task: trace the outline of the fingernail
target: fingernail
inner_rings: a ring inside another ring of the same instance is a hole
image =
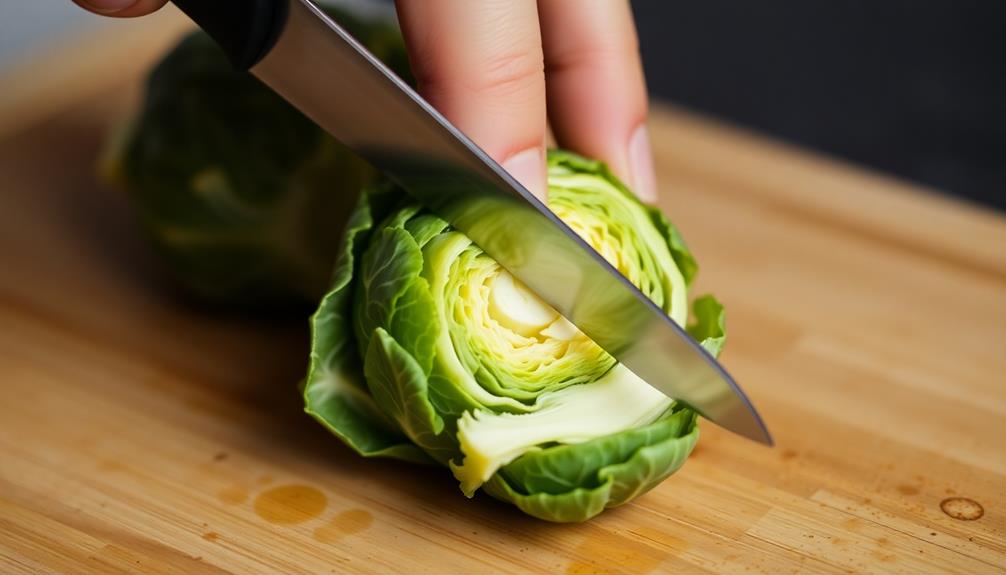
[[[639,198],[647,202],[655,202],[657,198],[657,184],[651,146],[648,131],[644,123],[636,129],[630,139],[629,146],[629,160],[632,179],[632,189]]]
[[[137,0],[84,0],[84,3],[89,7],[96,12],[109,14],[121,11],[136,4]]]
[[[544,149],[539,147],[533,147],[514,154],[507,158],[502,164],[503,168],[534,195],[543,201],[547,201],[546,171]]]

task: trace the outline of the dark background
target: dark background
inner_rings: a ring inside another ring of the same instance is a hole
[[[651,94],[806,146],[913,180],[1002,210],[1006,209],[1006,2],[999,0],[754,0],[637,0],[633,5]]]

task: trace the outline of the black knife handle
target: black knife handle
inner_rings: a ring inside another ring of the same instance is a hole
[[[288,9],[288,0],[172,0],[172,2],[213,38],[224,50],[235,67],[241,69],[248,69],[255,65],[271,49],[284,25]]]

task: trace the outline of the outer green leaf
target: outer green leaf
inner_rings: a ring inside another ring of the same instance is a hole
[[[627,461],[601,470],[598,475],[605,481],[610,479],[612,483],[612,491],[607,506],[614,507],[625,503],[650,490],[679,469],[684,463],[698,441],[699,430],[696,424],[696,414],[689,409],[684,409],[662,423],[673,428],[668,437],[663,441],[650,444],[640,449]]]
[[[368,387],[375,401],[409,438],[438,460],[446,461],[457,451],[453,438],[443,433],[445,426],[443,420],[433,407],[429,400],[426,376],[417,361],[382,328],[377,328],[366,353],[364,370]]]
[[[369,338],[376,328],[383,327],[390,331],[398,342],[421,364],[424,373],[429,373],[434,357],[433,348],[438,332],[438,325],[430,320],[435,314],[434,303],[426,281],[420,274],[423,267],[423,256],[419,245],[408,231],[402,227],[401,215],[411,210],[399,210],[388,226],[376,231],[362,260],[356,290],[357,304],[355,317],[357,341],[362,353],[369,347]]]
[[[655,207],[649,205],[647,209],[653,223],[662,233],[667,240],[673,259],[689,286],[698,272],[698,265],[683,237],[677,229],[663,213]]]
[[[698,433],[694,413],[688,409],[678,411],[647,427],[602,438],[589,447],[583,445],[555,447],[527,454],[523,458],[534,457],[535,461],[521,464],[519,460],[508,466],[509,475],[505,472],[498,473],[485,486],[485,490],[495,497],[512,502],[525,512],[538,518],[558,522],[577,522],[586,520],[600,513],[605,508],[620,505],[644,493],[681,467],[697,441]],[[565,450],[569,447],[584,449],[581,453],[557,452],[555,461],[551,461],[550,450]],[[645,434],[665,438],[652,443],[638,440]],[[611,456],[614,452],[633,446],[638,448],[623,454],[624,459]],[[590,460],[585,465],[575,461],[578,454]],[[580,484],[569,481],[576,476],[584,482]],[[548,488],[536,492],[528,486]],[[597,465],[604,460],[612,462],[604,466]],[[568,491],[561,490],[567,486],[573,486]]]
[[[446,230],[448,226],[447,222],[431,214],[422,213],[411,218],[404,224],[405,228],[413,237],[420,248],[425,247],[429,241]]]
[[[726,340],[725,311],[724,306],[711,295],[706,295],[696,299],[693,303],[694,320],[687,327],[688,333],[715,357],[719,355]]]
[[[529,494],[520,493],[498,475],[494,475],[484,486],[484,490],[495,498],[512,503],[529,515],[548,521],[563,523],[581,522],[596,516],[604,510],[611,493],[612,481],[607,482],[595,488],[578,488],[562,494],[551,494],[542,492]]]
[[[526,493],[543,492],[556,494],[566,492],[578,487],[596,487],[605,481],[600,475],[602,469],[625,461],[641,448],[683,435],[692,424],[691,410],[679,410],[649,425],[615,434],[601,437],[579,444],[561,445],[527,453],[499,471],[510,484],[519,486]]]
[[[304,388],[305,410],[356,451],[366,456],[386,456],[421,462],[429,462],[428,456],[408,441],[394,423],[386,418],[369,393],[364,380],[350,320],[353,309],[353,281],[355,265],[366,245],[375,216],[383,213],[394,199],[387,188],[375,188],[365,192],[349,220],[333,277],[332,289],[325,297],[311,320],[312,336],[311,357],[308,375]]]

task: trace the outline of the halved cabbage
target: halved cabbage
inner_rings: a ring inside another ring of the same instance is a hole
[[[345,236],[332,287],[312,320],[313,340],[309,375],[304,389],[306,410],[361,454],[437,462],[450,468],[468,497],[481,488],[535,516],[554,521],[580,521],[647,491],[683,464],[698,438],[695,413],[647,385],[521,284],[463,234],[389,186],[370,188],[362,197]],[[642,204],[601,164],[563,151],[549,154],[549,206],[680,325],[687,321],[687,287],[695,272],[695,263],[674,227],[655,209]],[[723,337],[722,306],[709,296],[696,302],[696,321],[689,329],[717,351]]]

